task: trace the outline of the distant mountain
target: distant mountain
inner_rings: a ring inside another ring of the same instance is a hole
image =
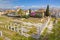
[[[0,11],[11,10],[16,10],[18,8],[0,8]],[[54,7],[50,7],[50,11],[55,10],[53,11],[58,10],[60,11],[60,8]],[[38,8],[29,8],[32,10],[44,9],[46,9],[46,7],[44,8],[45,7],[40,8],[42,7]],[[26,10],[30,9],[28,8],[22,8],[20,9]]]

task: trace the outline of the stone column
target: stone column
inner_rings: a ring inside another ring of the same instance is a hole
[[[2,31],[0,31],[0,36],[2,36]]]

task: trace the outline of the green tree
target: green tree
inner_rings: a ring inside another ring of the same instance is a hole
[[[29,9],[29,13],[31,13],[31,9]]]
[[[23,14],[23,10],[21,9],[19,9],[18,14],[20,16],[24,15]]]
[[[50,16],[49,9],[49,5],[47,5],[46,12],[45,11],[45,16]]]

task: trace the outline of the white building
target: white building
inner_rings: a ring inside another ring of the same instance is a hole
[[[25,13],[27,15],[29,15],[29,10],[26,10]]]
[[[0,12],[0,16],[4,14],[4,12]]]

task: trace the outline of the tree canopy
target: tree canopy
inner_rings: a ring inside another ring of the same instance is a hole
[[[45,16],[49,16],[50,15],[49,10],[49,5],[47,5],[46,12],[45,11]]]

